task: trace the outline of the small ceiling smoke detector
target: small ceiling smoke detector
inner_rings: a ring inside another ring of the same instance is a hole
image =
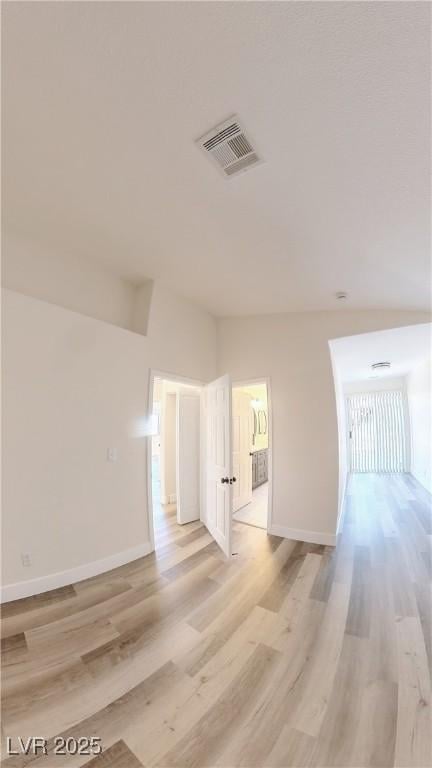
[[[388,369],[391,365],[391,363],[387,361],[382,361],[384,362],[378,362],[371,365],[372,370]]]
[[[336,299],[339,300],[343,300],[347,299],[348,295],[347,292],[343,291],[338,291],[336,294]]]
[[[255,165],[259,164],[263,161],[258,155],[251,139],[244,129],[241,122],[237,115],[218,125],[195,142],[225,176],[229,178],[242,172]]]

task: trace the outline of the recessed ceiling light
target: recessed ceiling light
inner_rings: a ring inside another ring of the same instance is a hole
[[[348,295],[347,292],[343,291],[338,291],[335,295],[337,300],[343,300],[347,299]]]
[[[382,369],[386,369],[390,368],[391,364],[391,363],[387,361],[382,361],[384,362],[378,362],[371,365],[371,367],[373,370]]]

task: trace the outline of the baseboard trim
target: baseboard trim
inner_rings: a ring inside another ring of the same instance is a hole
[[[95,561],[66,570],[28,580],[2,586],[0,592],[0,602],[4,603],[56,589],[84,580],[119,567],[149,554],[152,550],[152,545],[148,541],[137,546]]]
[[[270,534],[281,537],[311,543],[330,546],[336,546],[336,536],[337,535],[323,532],[316,532],[308,530],[294,529],[283,526],[273,524],[269,531]]]
[[[414,479],[422,488],[425,491],[429,494],[432,494],[432,482],[430,485],[426,485],[427,479],[425,482],[425,479],[420,479],[418,475],[416,474],[411,470],[408,474],[410,474]]]

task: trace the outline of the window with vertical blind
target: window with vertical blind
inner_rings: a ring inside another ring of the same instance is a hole
[[[352,394],[347,397],[347,409],[349,437],[350,467],[351,472],[407,472],[407,439],[405,427],[404,402],[404,393],[400,391],[379,391],[360,394]]]

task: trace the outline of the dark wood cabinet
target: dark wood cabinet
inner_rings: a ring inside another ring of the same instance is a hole
[[[260,485],[268,480],[268,449],[265,449],[254,451],[252,458],[252,489]]]

